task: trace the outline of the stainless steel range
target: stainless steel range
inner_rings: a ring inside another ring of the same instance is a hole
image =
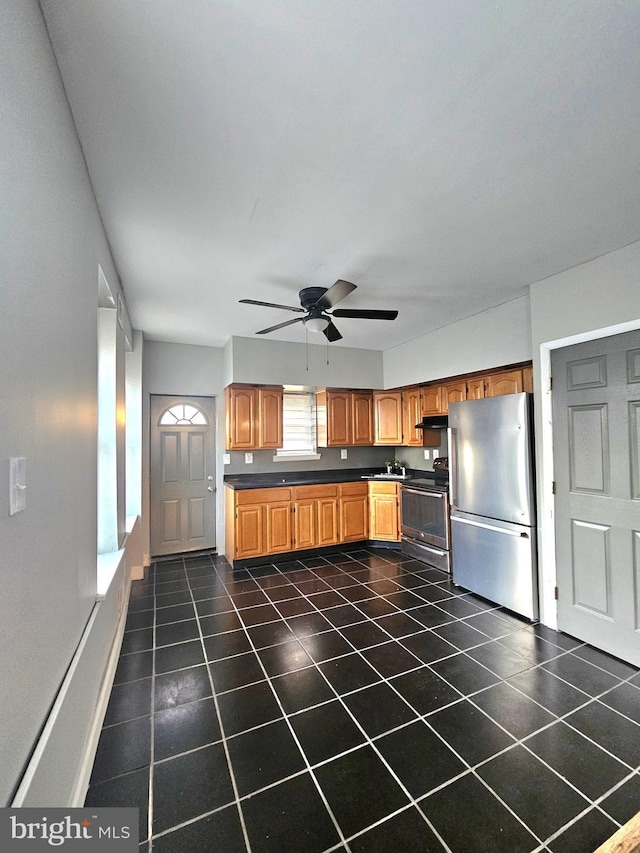
[[[401,486],[401,552],[447,572],[451,572],[448,470],[441,468],[421,477],[412,479]]]

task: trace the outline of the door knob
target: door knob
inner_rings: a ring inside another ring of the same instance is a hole
[[[208,475],[207,478],[207,480],[212,481],[214,479],[213,475]]]
[[[207,491],[212,492],[213,492],[215,491],[214,487],[210,486],[208,488],[207,486]]]

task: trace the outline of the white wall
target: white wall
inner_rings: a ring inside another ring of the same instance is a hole
[[[536,432],[536,464],[538,475],[539,554],[540,560],[541,620],[554,627],[556,623],[556,608],[554,594],[556,575],[554,521],[554,500],[552,495],[553,455],[551,397],[548,387],[551,349],[640,328],[640,241],[534,284],[530,288],[533,356],[534,364]]]
[[[530,360],[532,356],[529,302],[529,296],[525,295],[387,350],[384,353],[384,388],[390,388],[438,379]]]
[[[96,429],[98,264],[114,288],[119,287],[70,113],[38,3],[34,0],[5,0],[0,6],[3,117],[0,123],[0,156],[3,172],[0,335],[1,390],[0,451],[0,565],[2,576],[0,639],[0,806],[10,801],[81,638],[96,601],[96,509],[97,463]],[[27,457],[27,508],[19,514],[9,517],[8,459],[13,456]],[[76,719],[76,741],[62,758],[61,777],[71,776],[89,721],[80,713]],[[91,669],[99,682],[104,670],[103,651],[97,651]],[[84,706],[93,708],[96,682],[85,685],[92,695]],[[60,788],[56,795],[64,800],[66,793]]]

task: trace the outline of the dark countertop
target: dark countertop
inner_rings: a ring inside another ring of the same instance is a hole
[[[353,482],[365,479],[385,480],[397,482],[406,482],[415,477],[423,477],[432,472],[413,469],[407,469],[407,477],[403,479],[394,476],[386,477],[378,477],[373,475],[385,472],[383,468],[372,468],[342,469],[310,471],[290,471],[279,473],[274,472],[254,474],[224,475],[224,484],[233,490],[263,488],[269,488],[281,486],[295,486]]]

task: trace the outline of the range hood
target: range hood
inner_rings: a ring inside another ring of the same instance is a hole
[[[448,415],[435,415],[433,416],[424,416],[421,422],[415,425],[415,429],[446,429],[448,426]]]

